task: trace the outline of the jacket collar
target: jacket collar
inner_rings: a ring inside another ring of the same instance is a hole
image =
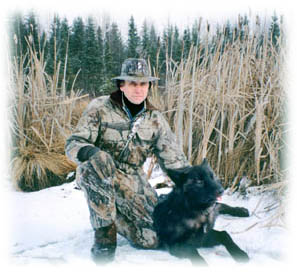
[[[115,104],[121,107],[122,108],[123,108],[122,95],[123,92],[120,90],[118,90],[111,93],[110,98],[111,101]],[[157,108],[156,108],[150,103],[148,99],[145,99],[146,103],[146,110],[157,110]]]

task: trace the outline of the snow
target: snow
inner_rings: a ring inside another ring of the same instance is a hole
[[[37,266],[49,266],[53,265],[66,266],[70,264],[76,266],[81,265],[85,268],[97,270],[90,256],[90,251],[93,241],[93,232],[89,220],[89,211],[82,191],[77,189],[75,182],[73,182],[35,192],[27,193],[17,191],[7,185],[6,192],[9,196],[11,225],[10,231],[8,264],[14,266],[28,267]],[[282,268],[286,265],[288,231],[283,227],[274,224],[270,227],[265,227],[277,210],[266,211],[266,207],[277,203],[272,192],[263,194],[253,191],[246,197],[235,194],[225,193],[222,198],[222,202],[235,206],[240,206],[248,208],[250,212],[254,212],[249,218],[238,218],[225,215],[220,215],[216,222],[215,229],[228,231],[236,243],[247,252],[251,260],[247,265],[240,265],[240,267],[263,266]],[[133,248],[125,238],[118,235],[118,245],[114,262],[106,266],[105,269],[130,266],[143,266],[154,265],[147,268],[154,271],[159,267],[172,270],[176,273],[179,269],[192,268],[189,261],[174,257],[165,251],[157,250],[143,250]],[[200,249],[199,251],[211,267],[221,266],[232,268],[232,273],[236,272],[237,264],[230,256],[223,246],[219,246],[209,249]],[[150,181],[152,185],[165,180],[163,175],[154,173]],[[157,190],[159,194],[170,192],[170,187]]]

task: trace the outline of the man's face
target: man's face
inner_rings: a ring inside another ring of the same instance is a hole
[[[149,86],[149,82],[148,82],[127,81],[120,87],[121,90],[129,101],[134,104],[139,104],[143,102],[146,98],[148,94]]]

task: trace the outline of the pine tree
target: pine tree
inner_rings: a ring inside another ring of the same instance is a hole
[[[59,39],[60,39],[59,43],[58,54],[59,59],[61,62],[61,78],[67,83],[63,84],[65,85],[64,90],[65,88],[68,92],[71,89],[72,83],[68,82],[67,77],[68,70],[69,52],[69,45],[70,27],[69,27],[67,18],[66,17],[62,20],[61,24],[60,35]]]
[[[98,27],[97,30],[97,42],[98,48],[97,52],[98,58],[98,68],[97,75],[98,83],[98,87],[96,90],[96,95],[98,95],[98,92],[101,92],[101,87],[103,83],[104,78],[103,75],[104,74],[103,70],[104,56],[103,52],[104,48],[103,41],[103,34],[102,29],[99,25]]]
[[[178,26],[177,28],[176,24],[174,28],[173,43],[173,58],[175,61],[179,61],[181,59],[182,47],[182,42],[180,38]]]
[[[272,44],[274,48],[278,51],[279,49],[279,38],[281,34],[279,25],[278,20],[278,18],[276,14],[275,13],[272,17],[272,21],[269,30],[269,37]]]
[[[85,71],[84,69],[85,53],[84,49],[85,47],[85,27],[83,21],[81,17],[78,17],[74,19],[72,28],[69,41],[69,51],[70,55],[69,64],[69,69],[71,76],[70,81],[71,79],[71,84],[74,80],[76,75],[79,74],[76,81],[76,88],[84,89],[84,85],[84,81],[83,83]]]
[[[158,68],[156,68],[157,64],[157,59],[158,51],[160,47],[160,37],[158,37],[154,26],[153,23],[150,28],[149,35],[149,40],[148,55],[148,59],[149,59],[152,71],[154,71],[152,70],[158,71]]]
[[[36,51],[39,53],[40,47],[40,40],[38,22],[37,24],[36,15],[32,12],[31,11],[25,19],[25,24],[26,28],[25,33],[26,38]]]
[[[100,93],[109,93],[113,86],[113,84],[111,80],[113,67],[113,63],[112,52],[110,43],[111,31],[111,27],[109,23],[107,23],[105,27],[105,32],[103,42],[103,82],[100,88]]]
[[[242,18],[241,19],[240,38],[241,42],[245,40],[245,39],[248,34],[249,30],[248,26],[249,28],[249,21],[247,15],[246,15]]]
[[[199,23],[196,19],[192,27],[192,42],[194,46],[199,46],[201,41],[200,33],[202,18],[200,18]]]
[[[162,48],[160,56],[160,61],[165,61],[166,59],[166,50],[167,52],[168,58],[173,60],[177,62],[180,61],[181,57],[182,49],[182,42],[180,38],[179,31],[178,27],[175,24],[174,28],[172,25],[168,25],[168,27],[163,31],[162,44]]]
[[[50,34],[48,45],[48,51],[46,67],[47,72],[52,76],[57,68],[57,64],[58,62],[60,57],[58,56],[59,48],[59,44],[61,41],[60,33],[61,31],[61,24],[60,19],[58,15],[54,15],[53,21],[50,27]]]
[[[221,45],[215,42],[213,43],[217,46],[212,48],[214,48],[213,51],[217,51],[216,47],[220,47],[220,52],[222,55],[225,50],[225,47],[229,44],[230,44],[235,40],[238,38],[238,33],[237,31],[233,32],[232,29],[229,19],[226,24],[223,26],[223,30],[221,31],[222,30],[218,27],[217,26],[216,39],[217,41],[221,41]]]
[[[139,57],[139,53],[140,39],[138,35],[137,28],[134,21],[134,17],[132,15],[129,21],[128,40],[127,53],[127,57],[130,58],[137,58]]]
[[[11,57],[15,57],[18,59],[26,53],[27,47],[27,43],[25,39],[26,33],[26,28],[22,13],[13,13],[9,19],[9,24],[8,28],[10,36],[9,35],[10,41],[10,53]]]
[[[103,67],[104,79],[108,79],[111,77],[112,67],[112,58],[110,46],[110,26],[108,23],[106,27],[105,26],[105,31],[103,43],[103,57],[104,65]]]
[[[225,45],[229,44],[230,42],[230,44],[234,41],[232,40],[236,40],[238,36],[238,32],[234,32],[234,35],[233,33],[230,21],[228,20],[226,24],[223,28],[224,44]],[[232,36],[235,35],[235,37]]]
[[[187,59],[191,46],[192,42],[191,33],[189,28],[186,28],[184,31],[183,35],[184,51],[184,59]]]
[[[55,75],[58,69],[59,71],[59,77],[58,81],[63,83],[63,87],[62,85],[64,91],[70,90],[72,84],[67,81],[67,76],[68,64],[67,66],[68,58],[68,54],[69,34],[70,30],[69,28],[67,19],[65,17],[62,21],[58,15],[55,15],[52,23],[50,29],[49,40],[48,40],[46,69],[47,73],[51,75]]]
[[[174,45],[175,47],[174,43],[175,41],[174,34],[174,29],[172,25],[168,25],[166,33],[166,38],[168,46],[168,54],[170,59],[172,59],[174,54]]]
[[[168,28],[164,30],[163,31],[161,41],[161,46],[159,60],[159,73],[161,77],[161,81],[162,80],[166,79],[164,78],[166,71],[166,62],[169,56],[169,43],[168,32]]]
[[[148,57],[149,53],[150,44],[149,31],[147,22],[146,19],[143,23],[141,37],[141,54],[142,58],[146,59]]]
[[[88,17],[86,26],[85,31],[85,42],[84,55],[85,59],[83,64],[84,74],[84,88],[86,92],[95,94],[98,89],[100,84],[98,83],[99,79],[98,80],[100,61],[100,57],[98,54],[99,49],[96,37],[94,21],[92,17]]]
[[[109,43],[111,58],[112,62],[111,63],[111,77],[113,77],[120,74],[121,69],[121,65],[125,58],[125,54],[124,47],[121,36],[118,26],[114,21],[111,25],[111,27],[109,35]]]
[[[34,12],[29,12],[29,13],[25,18],[25,41],[26,39],[25,48],[26,48],[25,52],[27,52],[28,43],[29,43],[37,54],[38,59],[44,58],[40,55],[42,54],[45,55],[44,51],[46,40],[46,36],[45,32],[41,30],[40,26],[37,20],[37,17]]]

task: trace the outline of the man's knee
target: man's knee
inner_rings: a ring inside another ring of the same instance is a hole
[[[77,167],[76,174],[76,180],[77,184],[81,187],[89,186],[93,184],[93,188],[103,185],[106,190],[109,183],[113,190],[113,183],[112,179],[114,175],[116,169],[112,158],[109,154],[103,151],[99,151],[93,155],[88,161],[82,163]]]
[[[105,179],[103,178],[113,177],[114,174],[116,169],[114,161],[110,154],[104,151],[98,151],[92,156],[91,157],[89,161],[94,169],[96,171],[100,178]]]
[[[79,183],[81,179],[94,179],[94,178],[98,180],[105,181],[112,178],[114,176],[116,168],[113,160],[111,156],[106,152],[102,151],[97,151],[93,156],[92,155],[88,161],[84,162],[77,167],[76,174],[78,183]]]

